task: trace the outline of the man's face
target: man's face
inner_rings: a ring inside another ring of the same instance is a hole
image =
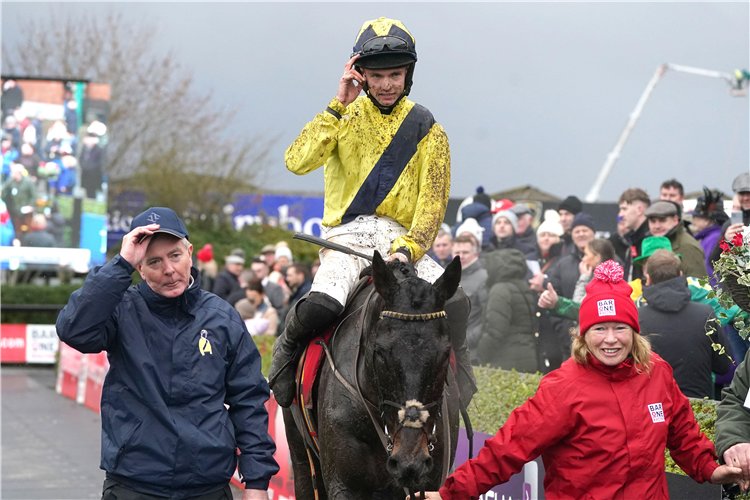
[[[674,187],[663,187],[660,191],[660,200],[672,201],[682,206],[684,199],[684,195],[681,195],[678,189]]]
[[[498,239],[504,239],[509,237],[513,235],[514,233],[513,227],[510,222],[504,217],[499,217],[495,223],[493,227],[493,231],[495,235]]]
[[[450,236],[446,234],[437,238],[436,239],[433,245],[433,251],[436,257],[443,260],[450,258],[451,254],[451,240]]]
[[[255,275],[258,280],[262,280],[266,278],[269,273],[267,265],[264,263],[256,262],[251,264],[251,269]]]
[[[273,266],[275,263],[275,252],[268,252],[262,255],[264,255],[264,261],[268,266],[269,268]]]
[[[634,230],[638,229],[640,219],[645,209],[644,204],[640,202],[636,201],[631,203],[623,202],[619,204],[619,208],[618,217],[622,218],[625,225],[629,230]]]
[[[236,276],[239,276],[243,269],[243,264],[237,263],[227,263],[226,265],[226,269],[231,273]]]
[[[741,207],[742,210],[750,210],[750,192],[744,191],[746,192],[740,192],[737,194],[739,203]]]
[[[142,278],[154,292],[165,297],[172,298],[180,296],[189,285],[192,262],[191,258],[193,245],[186,247],[182,240],[171,236],[161,235],[150,242],[143,261],[137,268]]]
[[[383,69],[362,69],[363,75],[369,87],[370,94],[383,106],[392,106],[404,91],[406,74],[408,66],[399,68]]]
[[[518,233],[522,235],[525,233],[530,226],[533,219],[533,216],[530,214],[524,214],[519,216],[518,221]]]
[[[252,290],[246,289],[245,294],[246,294],[246,298],[252,302],[256,307],[260,305],[263,299],[263,295],[259,293],[255,290]]]
[[[572,239],[576,247],[583,253],[588,242],[594,239],[595,233],[592,229],[587,226],[579,225],[574,228],[571,233]]]
[[[20,170],[12,170],[11,173],[11,177],[14,181],[18,183],[19,181],[20,183],[23,178],[23,172]]]
[[[653,216],[648,218],[649,229],[653,237],[654,236],[665,236],[677,225],[679,221],[678,217],[675,214],[674,216],[660,217]]]
[[[453,255],[459,257],[461,262],[462,269],[464,269],[473,263],[478,259],[478,253],[472,243],[466,242],[457,242],[453,244]]]
[[[33,148],[30,144],[26,143],[24,143],[21,147],[21,151],[22,155],[26,156],[30,156],[34,154]]]
[[[575,215],[575,214],[564,209],[558,210],[560,218],[560,223],[563,228],[564,232],[570,232]]]
[[[297,273],[295,267],[288,267],[286,274],[286,281],[289,286],[295,288],[300,286],[304,281],[304,273]]]

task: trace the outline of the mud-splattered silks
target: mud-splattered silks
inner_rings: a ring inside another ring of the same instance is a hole
[[[390,192],[417,150],[419,144],[428,133],[435,122],[432,114],[426,108],[416,103],[402,123],[397,132],[367,177],[341,219],[341,223],[345,224],[352,221],[359,215],[367,215],[374,214],[379,206]]]

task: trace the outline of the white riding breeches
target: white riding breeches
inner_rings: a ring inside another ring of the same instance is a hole
[[[323,227],[321,236],[327,240],[367,255],[373,255],[376,249],[384,260],[388,258],[393,241],[407,233],[406,229],[395,220],[388,217],[372,216],[360,216],[348,223],[333,227]],[[311,291],[326,293],[344,305],[362,270],[371,264],[365,259],[322,247],[320,251],[320,266],[314,278]],[[445,270],[428,256],[425,255],[414,264],[419,277],[433,284]]]

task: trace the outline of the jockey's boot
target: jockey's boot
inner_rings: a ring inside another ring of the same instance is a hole
[[[279,406],[286,408],[291,407],[295,394],[295,380],[297,365],[297,361],[303,350],[304,343],[309,340],[312,331],[326,327],[340,315],[344,308],[337,300],[324,293],[318,292],[311,292],[299,300],[290,310],[287,315],[284,332],[276,340],[273,350],[273,358],[269,376],[269,385]]]
[[[477,391],[470,355],[466,341],[466,333],[471,304],[463,289],[459,287],[453,297],[446,302],[444,307],[450,327],[450,335],[457,362],[457,382],[462,403],[467,407],[473,396]]]

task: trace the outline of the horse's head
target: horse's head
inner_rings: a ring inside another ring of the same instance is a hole
[[[392,448],[387,467],[399,487],[414,489],[424,488],[423,483],[434,464],[430,453],[434,446],[435,430],[439,417],[444,386],[449,368],[451,345],[448,324],[443,310],[445,302],[456,292],[461,276],[461,266],[458,258],[454,259],[434,285],[418,277],[413,266],[396,261],[386,264],[376,251],[373,260],[373,279],[376,290],[384,300],[384,310],[373,331],[372,348],[372,367],[386,434],[391,441]]]

